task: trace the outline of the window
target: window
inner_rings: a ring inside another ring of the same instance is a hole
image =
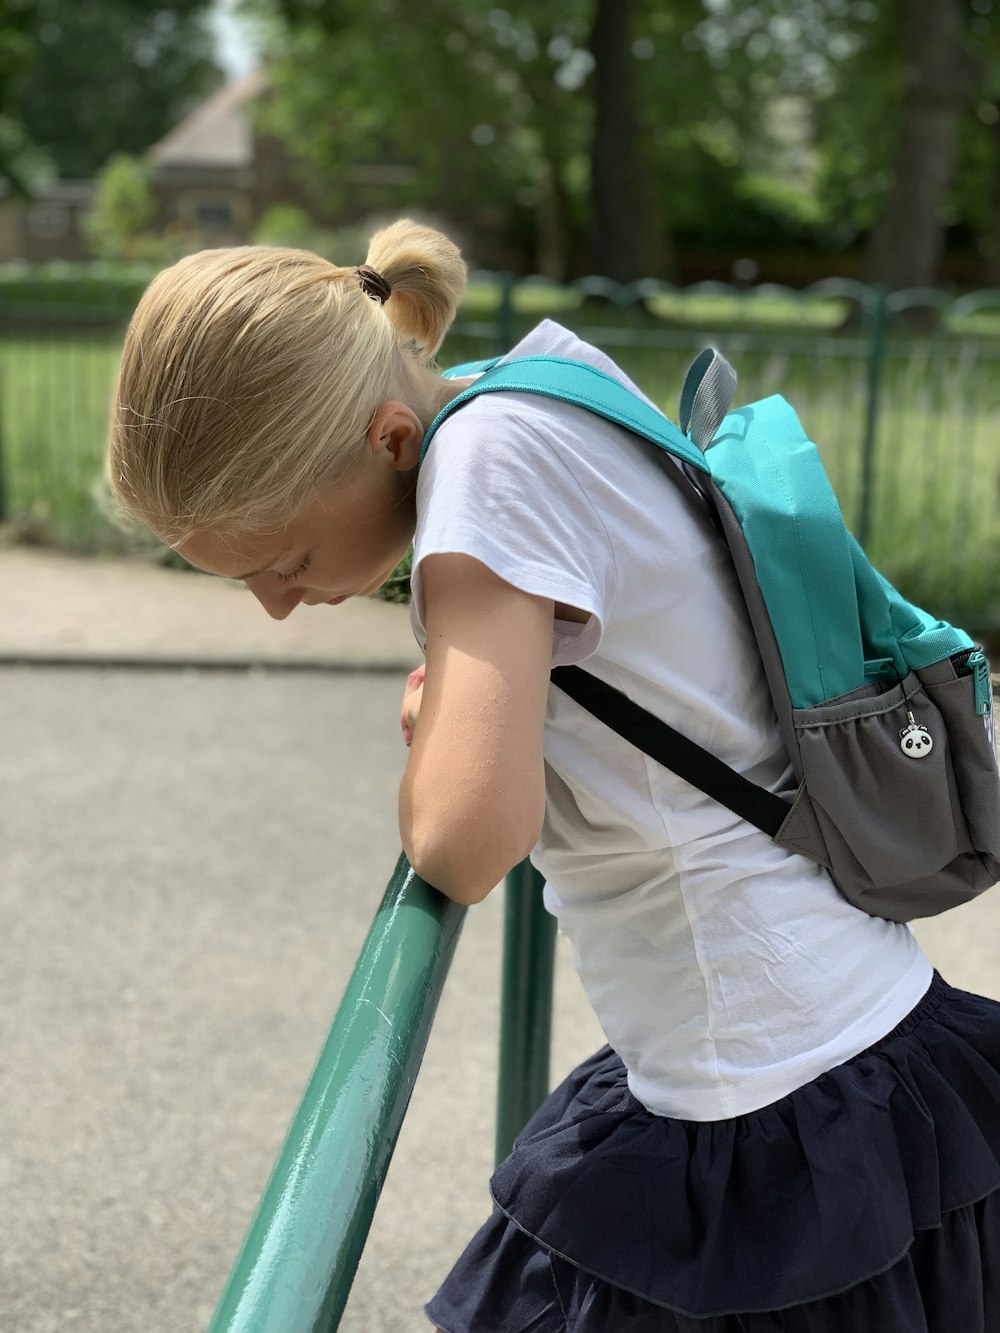
[[[233,223],[233,212],[231,204],[227,201],[217,200],[203,200],[198,202],[196,209],[196,218],[198,225],[212,229],[230,228]]]

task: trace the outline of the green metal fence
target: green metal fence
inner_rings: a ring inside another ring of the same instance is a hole
[[[409,1100],[466,911],[424,884],[401,857],[373,922],[331,1028],[211,1322],[208,1333],[332,1333],[339,1325]],[[497,1159],[506,1156],[519,1129],[548,1091],[555,925],[541,905],[542,878],[525,862],[506,877],[501,1042],[497,1105]]]
[[[685,369],[698,350],[709,344],[719,347],[740,373],[739,403],[781,392],[793,404],[820,451],[849,524],[878,568],[912,600],[975,631],[1000,629],[1000,291],[983,291],[956,298],[934,291],[889,292],[846,280],[826,281],[801,292],[770,286],[742,291],[716,283],[679,290],[653,281],[621,287],[594,278],[560,289],[532,279],[505,286],[496,294],[491,321],[458,325],[447,350],[455,361],[509,348],[546,312],[609,352],[674,420]]]
[[[848,521],[876,565],[911,599],[972,630],[1000,630],[1000,290],[955,297],[932,291],[890,293],[847,281],[826,281],[801,292],[772,286],[742,290],[713,283],[679,290],[653,280],[624,287],[596,278],[561,287],[536,279],[512,280],[477,274],[440,359],[446,364],[507,351],[540,317],[552,316],[606,350],[673,416],[685,367],[703,345],[717,344],[739,370],[742,403],[779,391],[791,401],[820,449]],[[63,543],[90,548],[122,541],[101,511],[101,463],[108,405],[121,341],[122,323],[82,325],[77,312],[50,310],[43,321],[0,311],[0,489],[9,519],[34,525]]]

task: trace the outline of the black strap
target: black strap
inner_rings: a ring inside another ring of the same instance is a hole
[[[748,780],[722,761],[629,699],[626,695],[576,665],[553,668],[549,678],[563,691],[619,735],[683,779],[773,838],[791,809],[790,803]]]

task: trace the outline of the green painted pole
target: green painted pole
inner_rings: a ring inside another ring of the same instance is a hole
[[[401,857],[368,935],[323,1048],[209,1328],[209,1333],[329,1333],[338,1327],[392,1155],[466,910],[427,886]]]
[[[556,922],[544,907],[542,899],[543,878],[526,860],[509,873],[505,882],[505,898],[500,1047],[495,1148],[497,1163],[507,1156],[517,1134],[549,1091],[552,1001]]]

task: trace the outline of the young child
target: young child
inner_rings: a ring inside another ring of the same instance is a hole
[[[637,438],[578,407],[523,393],[482,394],[446,418],[421,465],[421,440],[437,412],[465,385],[428,369],[456,310],[466,272],[455,246],[436,233],[403,221],[374,237],[366,266],[342,269],[306,252],[252,247],[195,254],[157,277],[138,306],[127,337],[110,438],[109,475],[118,502],[199,568],[244,581],[271,616],[375,591],[413,541],[412,614],[427,665],[409,680],[402,719],[410,751],[399,800],[403,846],[417,872],[454,899],[475,903],[530,851],[609,1043],[547,1098],[492,1181],[496,1209],[427,1309],[443,1333],[990,1333],[1000,1329],[1000,1004],[954,990],[935,975],[908,928],[850,907],[820,866],[789,852],[618,738],[548,682],[552,665],[580,663],[759,783],[784,794],[793,782],[731,565],[698,496],[670,478]],[[630,383],[614,362],[564,329],[546,321],[510,354],[571,356]]]

